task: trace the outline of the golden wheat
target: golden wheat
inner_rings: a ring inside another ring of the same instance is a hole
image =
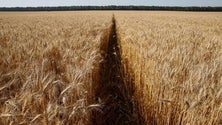
[[[73,124],[77,125],[102,123],[117,124],[118,120],[123,124],[133,124],[133,122],[139,124],[156,125],[186,125],[221,124],[222,118],[222,25],[222,13],[177,12],[145,12],[141,11],[137,12],[134,11],[124,12],[115,11],[111,12],[88,11],[84,12],[79,11],[73,12],[25,12],[21,13],[17,12],[0,12],[0,124],[45,124],[50,125],[59,124]],[[117,34],[117,44],[109,40],[116,38]],[[120,49],[121,58],[119,56],[118,49]],[[115,16],[112,21],[112,12]],[[117,30],[115,35],[113,30]],[[129,90],[124,90],[126,86]],[[130,109],[132,104],[134,109]],[[122,67],[124,71],[122,75]],[[121,85],[123,82],[125,86]]]
[[[111,27],[111,14],[100,15],[95,12],[86,13],[82,12],[32,12],[34,13],[25,12],[23,13],[0,13],[0,98],[0,124],[49,124],[53,125],[58,124],[90,124],[90,113],[92,109],[99,108],[100,105],[95,103],[93,98],[95,85],[98,76],[99,62],[102,60],[101,53],[104,42],[108,41],[109,34]]]
[[[120,12],[122,13],[115,13],[117,25],[117,32],[122,54],[122,62],[125,68],[125,72],[129,74],[135,80],[131,82],[135,88],[134,96],[135,104],[141,114],[144,124],[171,125],[186,124],[195,125],[199,124],[202,125],[221,124],[222,116],[220,109],[222,101],[221,91],[222,83],[222,31],[222,17],[221,13],[168,12]]]

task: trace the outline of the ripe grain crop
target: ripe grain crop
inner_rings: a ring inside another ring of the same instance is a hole
[[[179,12],[127,12],[115,12],[118,39],[121,50],[121,56],[125,74],[131,78],[127,84],[128,88],[134,88],[134,92],[133,97],[135,110],[138,111],[141,117],[141,123],[148,125],[210,125],[221,124],[222,118],[222,44],[222,17],[221,13]]]
[[[0,15],[0,124],[31,124],[40,125],[45,124],[50,125],[61,124],[73,124],[77,125],[90,124],[90,115],[93,110],[100,110],[101,105],[94,102],[94,93],[98,79],[99,65],[102,60],[103,47],[104,47],[109,38],[112,21],[112,14],[102,14],[98,12],[90,12],[86,13],[82,12],[20,12],[6,13],[1,12]]]
[[[127,11],[114,11],[110,12],[90,11],[83,12],[79,11],[71,12],[0,12],[0,124],[7,124],[64,125],[68,124],[81,125],[101,124],[114,125],[122,124],[157,125],[207,125],[222,124],[222,22],[222,13],[177,12]]]

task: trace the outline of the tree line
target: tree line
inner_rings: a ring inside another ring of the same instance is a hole
[[[63,11],[80,10],[153,10],[170,11],[218,11],[222,12],[222,6],[220,7],[197,7],[199,6],[188,7],[170,6],[115,6],[111,5],[113,6],[68,6],[50,7],[2,7],[1,6],[0,11]]]

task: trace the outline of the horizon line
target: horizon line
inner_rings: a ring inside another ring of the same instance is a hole
[[[155,5],[72,5],[68,6],[64,5],[66,6],[0,6],[0,8],[21,8],[36,7],[68,7],[83,6],[81,7],[88,6],[95,6],[99,7],[104,6],[102,7],[111,6],[136,6],[134,7],[138,6],[151,7],[155,6],[156,7],[222,7],[222,6],[169,6]]]

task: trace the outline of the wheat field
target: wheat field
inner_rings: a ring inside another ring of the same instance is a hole
[[[214,125],[222,124],[222,12],[195,12],[129,11],[67,11],[65,12],[0,12],[0,125],[25,125],[29,124],[36,125],[129,125]]]
[[[135,87],[134,97],[138,110],[143,117],[142,120],[145,124],[149,125],[206,125],[221,124],[222,114],[222,61],[222,17],[221,13],[173,12],[124,12],[116,14],[117,32],[119,38],[120,46],[122,53],[122,64],[124,64],[124,70],[135,80],[130,83]]]
[[[112,15],[108,14],[102,16],[93,12],[89,13],[84,13],[80,12],[76,13],[63,12],[41,13],[0,13],[0,84],[0,113],[0,124],[48,124],[52,125],[59,124],[74,124],[78,125],[87,124],[90,122],[90,113],[92,109],[99,108],[99,104],[95,104],[93,101],[94,89],[98,74],[99,62],[102,61],[101,50],[108,39],[110,30]]]

